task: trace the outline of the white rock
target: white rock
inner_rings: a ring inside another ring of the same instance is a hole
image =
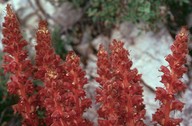
[[[73,7],[72,3],[66,2],[64,2],[56,11],[53,16],[54,20],[66,30],[66,29],[71,28],[72,24],[73,25],[81,18],[82,14],[82,10],[80,8],[76,9]]]
[[[100,35],[96,37],[91,43],[94,48],[94,49],[98,50],[101,43],[105,48],[108,48],[110,42],[109,38],[103,35]]]

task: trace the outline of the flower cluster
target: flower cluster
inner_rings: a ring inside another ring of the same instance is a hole
[[[83,113],[85,109],[89,107],[91,102],[90,99],[85,98],[85,93],[82,87],[87,83],[87,79],[85,77],[85,72],[83,72],[80,66],[80,58],[73,52],[68,53],[67,57],[65,62],[62,62],[61,58],[57,55],[55,53],[51,45],[51,39],[50,34],[48,30],[46,21],[41,21],[36,35],[37,37],[36,56],[36,71],[35,75],[37,79],[39,79],[44,82],[44,87],[41,88],[39,92],[40,102],[41,100],[42,105],[46,110],[46,125],[60,126],[75,125],[83,126],[89,122],[82,118]]]
[[[187,45],[188,37],[188,33],[185,27],[183,27],[179,33],[177,35],[175,40],[173,44],[170,48],[171,48],[172,54],[170,54],[166,57],[166,61],[169,63],[169,67],[163,66],[161,66],[161,70],[159,71],[163,72],[161,82],[164,84],[165,88],[159,87],[157,88],[156,93],[156,100],[159,100],[161,103],[160,107],[153,116],[153,121],[155,121],[159,124],[165,126],[175,126],[179,125],[182,120],[181,118],[175,119],[171,117],[170,116],[170,112],[175,110],[182,111],[183,106],[184,108],[184,103],[183,103],[175,98],[175,97],[179,92],[183,92],[185,90],[186,86],[180,79],[187,70],[187,69],[184,65],[186,62],[186,57],[188,52]]]
[[[23,48],[28,44],[22,37],[19,27],[19,23],[15,15],[12,11],[10,5],[7,6],[7,13],[3,27],[3,33],[4,37],[2,41],[4,45],[4,51],[6,54],[4,57],[4,72],[11,72],[10,80],[7,84],[8,89],[9,93],[19,96],[19,101],[14,107],[15,112],[17,112],[22,115],[23,119],[23,125],[29,126],[33,126],[44,125],[39,119],[37,115],[38,107],[45,111],[45,117],[44,122],[46,125],[57,126],[67,126],[71,125],[76,126],[93,125],[89,122],[83,118],[83,114],[86,109],[91,106],[91,100],[87,98],[84,90],[82,89],[87,82],[87,78],[85,78],[85,72],[81,69],[80,64],[80,58],[73,52],[71,52],[67,55],[65,63],[59,56],[55,54],[54,50],[51,44],[51,36],[48,30],[46,21],[40,21],[38,30],[36,34],[37,40],[37,45],[35,46],[36,52],[35,64],[33,66],[30,61],[27,57],[27,51]],[[45,85],[35,87],[32,80],[40,80]]]
[[[55,54],[53,49],[51,46],[51,39],[50,34],[47,28],[47,22],[42,20],[39,24],[39,26],[38,30],[36,34],[37,40],[37,44],[35,48],[36,49],[35,70],[35,75],[36,79],[40,79],[44,84],[44,85],[39,91],[39,97],[41,105],[40,106],[46,110],[46,124],[49,125],[53,124],[54,125],[64,125],[62,120],[63,112],[64,107],[62,102],[59,90],[61,90],[64,88],[62,80],[62,69],[60,64],[61,60],[59,56]]]
[[[103,126],[112,125],[118,126],[122,125],[137,126],[144,126],[143,120],[145,115],[145,112],[142,95],[143,90],[140,84],[141,76],[138,72],[136,68],[132,69],[131,70],[132,65],[132,61],[128,58],[129,54],[128,51],[123,48],[123,43],[118,41],[114,40],[112,44],[110,46],[111,52],[110,56],[101,45],[98,54],[98,60],[97,64],[98,68],[97,72],[99,76],[99,77],[96,78],[97,82],[101,84],[101,87],[97,89],[97,102],[101,103],[101,106],[98,111],[99,117],[99,125]]]
[[[5,17],[5,21],[3,24],[3,33],[4,39],[3,37],[2,42],[4,45],[4,52],[6,53],[4,56],[4,71],[7,72],[11,73],[10,77],[10,81],[7,83],[8,91],[11,95],[12,94],[19,96],[19,100],[17,104],[13,106],[15,112],[17,112],[21,114],[24,119],[22,124],[29,125],[38,126],[38,119],[36,113],[36,96],[34,93],[34,87],[31,79],[30,78],[32,74],[33,68],[31,62],[27,58],[27,53],[24,49],[27,44],[27,43],[23,38],[19,28],[19,23],[17,19],[10,6],[11,5],[7,5],[7,14]]]
[[[38,29],[36,33],[37,43],[35,47],[36,53],[35,62],[33,65],[28,57],[27,52],[25,49],[27,43],[23,38],[19,28],[19,23],[15,15],[11,9],[10,5],[7,5],[7,14],[4,21],[2,30],[4,38],[1,40],[4,45],[4,64],[3,66],[5,73],[10,73],[10,78],[7,84],[8,93],[18,96],[18,103],[13,106],[14,111],[20,114],[23,119],[23,126],[37,126],[41,125],[54,126],[91,126],[94,124],[84,118],[83,119],[83,114],[91,105],[91,100],[86,98],[86,94],[83,88],[88,81],[83,70],[80,66],[80,59],[73,51],[69,52],[64,62],[55,52],[52,46],[51,35],[48,29],[48,25],[46,21],[40,21]],[[110,53],[107,52],[101,44],[98,53],[97,69],[98,77],[94,79],[100,84],[96,91],[96,100],[100,107],[98,110],[98,122],[99,126],[145,126],[144,121],[144,117],[146,112],[144,103],[143,102],[143,90],[140,83],[141,79],[141,75],[136,68],[132,68],[132,62],[129,58],[129,52],[123,48],[123,42],[114,40],[110,45]],[[181,111],[185,104],[176,99],[175,95],[185,90],[186,86],[180,79],[187,70],[184,65],[186,62],[188,33],[186,28],[182,28],[178,34],[171,48],[172,53],[166,57],[166,61],[170,64],[167,66],[161,66],[161,70],[163,73],[161,82],[163,83],[165,87],[157,87],[156,94],[156,100],[160,100],[160,107],[153,116],[154,125],[171,126],[178,126],[182,120],[181,118],[176,119],[170,116],[172,111],[178,110]],[[34,80],[40,80],[44,85],[33,85]],[[37,114],[41,109],[45,114],[41,120],[38,114]]]
[[[90,107],[91,103],[90,99],[85,97],[86,95],[84,90],[83,89],[84,86],[87,82],[87,78],[85,78],[85,73],[80,66],[80,58],[73,52],[69,52],[66,58],[66,61],[63,66],[65,74],[64,81],[67,91],[65,92],[65,96],[63,100],[65,100],[66,101],[64,107],[65,105],[66,112],[68,112],[67,119],[67,121],[71,122],[69,124],[69,125],[80,126],[88,126],[93,124],[91,123],[86,120],[82,118],[82,116],[86,108]]]

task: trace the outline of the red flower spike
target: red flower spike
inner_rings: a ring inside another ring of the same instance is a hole
[[[187,70],[187,69],[184,65],[186,62],[186,58],[188,51],[187,45],[188,37],[188,32],[187,30],[184,26],[179,33],[176,36],[175,40],[173,44],[170,48],[171,48],[172,54],[170,54],[166,57],[166,61],[170,64],[169,65],[168,67],[164,66],[161,66],[161,72],[163,72],[162,78],[161,82],[164,84],[165,88],[166,89],[158,87],[156,91],[156,97],[155,99],[160,101],[162,103],[160,107],[153,116],[153,121],[155,121],[159,124],[163,126],[175,126],[179,125],[182,120],[183,119],[175,119],[170,117],[170,112],[175,110],[182,111],[182,109],[184,105],[185,104],[181,102],[177,100],[176,100],[174,96],[181,92],[185,91],[186,87],[186,86],[180,79]]]
[[[39,26],[39,27],[36,34],[37,40],[37,44],[35,48],[36,50],[36,70],[35,77],[40,80],[44,83],[44,87],[42,87],[39,91],[39,96],[41,104],[40,104],[42,108],[45,108],[46,112],[46,119],[44,119],[49,121],[45,121],[46,125],[55,125],[57,124],[61,126],[67,126],[67,124],[63,118],[64,118],[64,105],[62,102],[61,98],[63,94],[59,91],[66,89],[64,89],[62,77],[63,75],[62,71],[63,71],[62,67],[60,63],[62,62],[59,56],[55,54],[54,50],[51,46],[51,36],[49,31],[48,30],[46,21],[40,21]]]
[[[91,102],[90,100],[85,98],[85,93],[83,89],[84,84],[86,84],[88,79],[84,78],[85,74],[80,67],[80,59],[72,52],[68,53],[65,64],[58,55],[56,55],[51,45],[51,36],[48,30],[46,21],[41,21],[39,24],[39,28],[36,34],[37,38],[36,54],[36,71],[35,75],[37,79],[39,79],[44,82],[44,87],[39,91],[39,95],[42,106],[46,111],[46,117],[45,121],[46,125],[64,126],[77,125],[81,126],[88,125],[93,125],[81,117],[85,109],[89,107]]]
[[[32,76],[31,74],[33,70],[31,62],[27,58],[27,51],[25,50],[24,49],[27,44],[27,43],[23,38],[21,32],[20,33],[19,23],[16,16],[13,12],[10,5],[8,4],[6,8],[7,14],[5,17],[5,20],[3,24],[3,29],[2,29],[4,37],[2,41],[4,45],[4,52],[6,53],[4,57],[4,65],[3,65],[5,72],[7,72],[11,73],[10,77],[10,81],[7,84],[8,92],[15,95],[19,96],[19,102],[13,106],[15,112],[18,112],[23,118],[23,125],[26,126],[38,126],[38,119],[36,114],[36,95],[34,95],[34,89],[33,84],[31,79],[28,79]]]
[[[63,66],[63,67],[65,71],[65,76],[67,76],[64,79],[65,84],[67,81],[68,85],[68,94],[70,93],[69,97],[65,97],[67,98],[65,100],[69,103],[64,106],[68,106],[68,107],[71,111],[69,114],[70,121],[68,121],[68,124],[73,125],[84,126],[84,125],[88,126],[93,124],[89,122],[82,118],[82,116],[84,112],[91,104],[91,100],[85,97],[86,95],[83,89],[84,86],[87,82],[87,78],[85,78],[85,73],[80,66],[80,59],[73,51],[69,52],[66,58],[66,60]]]
[[[99,125],[104,126],[109,125],[107,126],[117,125],[118,118],[117,114],[114,109],[116,105],[115,99],[115,95],[118,95],[113,91],[115,91],[113,85],[114,84],[111,80],[110,82],[112,76],[111,71],[111,65],[109,59],[108,53],[105,51],[103,46],[101,45],[99,49],[99,51],[97,55],[98,57],[97,65],[98,67],[97,74],[98,72],[99,77],[96,78],[97,82],[103,87],[96,90],[98,95],[96,97],[97,102],[101,102],[102,106],[98,111],[99,117],[102,118],[98,120]],[[111,96],[108,96],[109,93]],[[110,93],[111,91],[111,94]]]
[[[118,126],[122,125],[137,126],[144,126],[143,120],[145,115],[145,111],[143,102],[142,93],[143,91],[141,86],[140,85],[140,81],[141,75],[139,74],[138,73],[137,69],[131,69],[132,63],[132,61],[128,58],[129,54],[128,51],[123,48],[123,43],[118,41],[114,40],[112,44],[110,46],[111,51],[111,55],[109,56],[102,46],[100,46],[98,54],[98,59],[97,63],[98,67],[98,75],[100,76],[95,79],[101,84],[101,88],[97,88],[97,102],[101,102],[101,106],[98,111],[99,117],[99,122],[98,120],[99,125],[103,126],[108,125],[113,125]]]

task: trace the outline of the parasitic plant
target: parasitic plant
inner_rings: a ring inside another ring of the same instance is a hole
[[[36,71],[35,75],[37,79],[39,79],[44,83],[44,87],[41,88],[39,92],[39,97],[43,107],[46,111],[46,124],[56,126],[66,126],[70,125],[79,126],[84,126],[85,124],[89,125],[89,122],[85,120],[82,116],[85,109],[89,107],[91,103],[90,99],[85,98],[85,93],[82,87],[87,83],[87,79],[85,78],[85,74],[80,66],[80,60],[78,56],[76,56],[74,52],[69,52],[64,63],[58,55],[56,55],[51,45],[51,36],[48,30],[46,21],[41,21],[36,35],[37,36],[36,55]]]
[[[40,21],[38,29],[36,33],[37,43],[35,47],[36,53],[35,62],[33,65],[28,57],[27,52],[25,49],[27,43],[23,38],[19,28],[19,22],[16,16],[13,12],[10,5],[7,5],[7,12],[3,26],[2,32],[4,37],[2,41],[5,53],[3,66],[5,73],[10,73],[10,78],[7,84],[7,89],[9,93],[18,96],[18,103],[13,106],[14,111],[22,116],[23,120],[23,126],[38,126],[42,125],[53,126],[92,126],[93,123],[83,118],[83,114],[91,105],[91,99],[86,98],[86,94],[83,88],[88,81],[84,74],[86,74],[80,66],[80,58],[72,51],[69,52],[64,61],[56,54],[52,46],[51,39],[51,35],[48,29],[48,25],[46,21]],[[101,105],[98,109],[98,126],[145,126],[144,122],[146,110],[143,101],[143,90],[140,83],[141,79],[141,75],[136,68],[132,68],[132,62],[129,57],[129,52],[123,48],[124,44],[120,41],[113,40],[113,41],[110,45],[110,53],[107,52],[101,44],[98,53],[97,69],[98,77],[95,78],[100,85],[97,89],[96,102]],[[160,101],[160,106],[153,116],[153,121],[155,125],[170,126],[175,126],[180,125],[182,118],[173,118],[171,113],[176,110],[182,111],[184,104],[176,98],[176,95],[186,90],[186,85],[181,80],[182,76],[188,70],[185,66],[186,60],[186,56],[188,52],[187,46],[188,36],[188,31],[184,26],[177,35],[175,40],[171,48],[172,53],[165,58],[169,65],[167,66],[161,66],[161,72],[163,72],[161,81],[164,85],[164,87],[157,87],[155,100]],[[35,80],[39,80],[44,84],[41,86],[34,86],[33,81]],[[41,110],[45,112],[43,119],[37,113]]]
[[[98,67],[97,74],[98,72],[99,77],[96,78],[97,82],[101,84],[101,87],[97,89],[97,101],[101,103],[101,106],[98,111],[99,117],[99,125],[104,126],[110,125],[113,126],[113,125],[118,126],[122,125],[137,126],[144,126],[143,120],[145,115],[145,111],[144,107],[145,107],[143,103],[142,86],[140,85],[141,77],[136,68],[132,69],[131,70],[132,65],[132,61],[128,58],[129,54],[127,50],[123,48],[123,42],[119,42],[115,40],[114,40],[110,46],[111,53],[110,55],[104,50],[102,46],[101,45],[98,54],[98,59],[97,63]]]
[[[156,97],[155,99],[160,101],[160,107],[153,116],[153,121],[155,121],[159,124],[163,126],[175,126],[179,125],[182,120],[181,118],[177,118],[177,119],[170,117],[170,113],[175,110],[182,111],[183,106],[184,108],[184,103],[175,98],[175,94],[176,95],[180,92],[181,92],[185,91],[186,87],[186,85],[180,80],[183,75],[187,70],[187,68],[183,65],[185,65],[187,60],[186,58],[188,51],[187,45],[188,39],[188,34],[187,30],[184,26],[176,36],[176,38],[173,44],[170,48],[171,48],[172,54],[170,54],[165,58],[169,65],[167,67],[165,66],[161,66],[161,70],[159,71],[163,72],[161,82],[164,84],[165,88],[159,87],[157,87],[156,93]]]
[[[34,87],[32,81],[30,77],[31,77],[33,71],[33,67],[29,59],[27,59],[28,55],[27,56],[27,51],[24,49],[27,44],[27,43],[23,38],[19,28],[19,24],[18,20],[16,16],[13,12],[10,5],[7,5],[7,13],[5,17],[5,20],[3,24],[3,33],[4,39],[3,37],[2,42],[4,45],[4,50],[2,50],[6,53],[4,56],[4,70],[6,74],[7,72],[11,73],[10,75],[10,80],[7,84],[8,92],[11,94],[18,95],[19,99],[18,103],[13,106],[14,111],[17,112],[22,115],[23,119],[23,125],[32,126],[30,125],[37,126],[38,126],[38,119],[36,113],[36,94],[34,94]]]
[[[43,82],[44,86],[40,88],[38,94],[41,105],[40,106],[45,109],[46,121],[45,120],[46,125],[51,125],[51,124],[55,126],[58,125],[62,125],[60,126],[66,125],[66,123],[62,118],[64,114],[64,107],[61,98],[60,90],[64,88],[62,80],[63,73],[61,65],[61,60],[59,56],[55,54],[53,49],[51,46],[51,40],[50,33],[47,28],[47,22],[45,21],[40,21],[38,30],[37,30],[36,34],[37,40],[37,44],[35,47],[36,51],[35,66],[36,73],[35,71],[35,78],[40,80]]]

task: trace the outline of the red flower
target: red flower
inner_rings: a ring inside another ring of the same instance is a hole
[[[158,100],[162,102],[160,109],[159,108],[153,116],[153,121],[155,121],[159,124],[165,126],[174,126],[179,125],[182,120],[183,119],[176,119],[172,118],[169,116],[171,111],[177,110],[182,111],[184,104],[178,100],[176,100],[174,96],[179,92],[184,91],[186,87],[186,86],[180,79],[187,70],[185,66],[184,65],[186,62],[186,56],[188,52],[187,44],[188,38],[188,34],[186,28],[183,27],[179,33],[177,35],[175,40],[173,44],[170,48],[171,48],[172,54],[170,54],[166,57],[166,61],[170,64],[169,65],[168,67],[164,66],[161,66],[161,70],[163,73],[161,82],[164,84],[165,88],[166,89],[158,87],[156,91],[156,100]]]
[[[143,117],[144,119],[145,112],[142,95],[143,90],[140,84],[140,80],[141,76],[138,72],[137,69],[131,69],[132,63],[132,61],[128,58],[129,54],[128,51],[123,48],[123,43],[121,42],[117,42],[115,39],[112,44],[110,46],[111,51],[111,55],[108,55],[106,51],[104,50],[102,46],[101,45],[98,54],[98,60],[97,64],[98,66],[98,70],[97,72],[99,76],[95,79],[101,84],[101,87],[97,89],[97,102],[101,103],[101,106],[98,111],[99,117],[99,125],[103,126],[108,125],[117,125],[115,126],[122,125],[137,126],[141,126],[145,125],[143,122]]]
[[[91,102],[90,99],[85,98],[85,93],[82,87],[87,83],[87,79],[85,78],[85,74],[80,67],[80,59],[72,52],[68,53],[65,64],[58,55],[56,55],[51,45],[51,39],[50,34],[47,28],[47,22],[41,21],[39,24],[39,28],[37,32],[37,37],[36,56],[36,71],[35,75],[37,79],[39,79],[44,83],[44,87],[41,88],[39,92],[40,102],[41,100],[42,105],[46,110],[46,125],[61,126],[77,125],[82,126],[86,125],[91,124],[82,117],[84,110],[89,107]]]
[[[10,81],[7,84],[8,92],[15,95],[19,96],[19,102],[13,106],[15,112],[17,112],[22,115],[23,119],[23,125],[29,126],[34,125],[32,126],[37,126],[38,124],[38,119],[36,113],[36,95],[34,95],[34,87],[31,79],[31,76],[33,69],[31,62],[27,58],[27,51],[25,50],[24,49],[27,44],[27,43],[23,38],[19,28],[19,23],[16,16],[12,11],[11,7],[8,3],[6,10],[7,10],[7,15],[5,16],[5,20],[3,24],[3,34],[4,38],[3,38],[2,42],[4,45],[4,52],[6,53],[4,57],[4,70],[5,72],[9,72],[11,73],[10,77]]]
[[[68,112],[69,110],[68,117],[68,125],[88,126],[93,124],[91,123],[86,120],[82,118],[82,116],[86,109],[90,107],[91,103],[91,100],[85,97],[86,96],[85,92],[83,88],[86,83],[87,85],[87,78],[85,78],[85,73],[80,66],[80,58],[72,51],[68,53],[65,63],[63,65],[64,73],[65,71],[64,83],[66,87],[66,91],[65,94],[67,97],[64,96],[64,101],[68,101],[64,103],[67,110]]]

